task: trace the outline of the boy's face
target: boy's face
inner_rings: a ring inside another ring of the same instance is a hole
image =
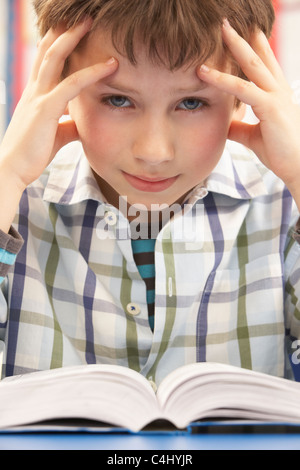
[[[137,65],[132,65],[127,58],[119,54],[111,43],[110,34],[98,29],[97,33],[90,36],[82,48],[71,55],[69,73],[98,62],[105,61],[113,55],[118,61],[120,66],[114,74],[83,90],[80,95],[69,104],[69,111],[76,124],[78,132],[89,162],[96,175],[101,189],[108,201],[117,206],[119,196],[126,196],[129,204],[143,204],[150,210],[152,204],[171,204],[182,201],[183,196],[195,186],[207,178],[216,165],[223,151],[230,124],[236,111],[235,102],[233,97],[201,82],[197,76],[195,66],[171,72],[162,65],[153,65],[142,46],[137,49]]]

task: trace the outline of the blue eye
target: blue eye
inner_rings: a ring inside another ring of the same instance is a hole
[[[123,108],[131,106],[131,104],[129,100],[125,96],[118,95],[114,96],[108,97],[106,101],[111,105],[117,108]]]
[[[198,99],[194,98],[189,98],[184,100],[178,105],[179,110],[180,109],[181,109],[189,111],[194,111],[198,109],[201,109],[206,104],[204,102]]]

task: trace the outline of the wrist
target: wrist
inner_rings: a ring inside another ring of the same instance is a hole
[[[17,163],[13,161],[15,160],[9,156],[1,154],[0,161],[0,175],[1,183],[8,187],[14,188],[20,195],[23,193],[27,186],[19,174],[22,166],[22,161]]]

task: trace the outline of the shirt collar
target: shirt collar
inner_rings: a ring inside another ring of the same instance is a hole
[[[264,173],[268,171],[260,162],[253,152],[241,145],[231,141],[227,141],[222,157],[209,177],[207,178],[205,186],[208,191],[219,193],[237,199],[250,199],[267,194],[267,190],[263,178]]]
[[[207,191],[218,193],[237,199],[251,199],[267,193],[263,178],[264,169],[254,154],[244,147],[231,141],[228,141],[221,158],[216,167],[204,183],[200,184],[192,190],[188,197],[188,202],[193,203],[204,197]],[[90,199],[102,202],[106,202],[99,188],[91,168],[84,154],[81,144],[76,141],[64,147],[55,157],[48,170],[48,180],[45,189],[43,199],[48,202],[65,205],[75,204]]]
[[[69,205],[78,203],[90,199],[102,202],[105,200],[100,190],[88,161],[85,157],[82,145],[78,142],[72,142],[60,150],[48,168],[48,180],[45,189],[43,198],[45,201],[63,205]]]

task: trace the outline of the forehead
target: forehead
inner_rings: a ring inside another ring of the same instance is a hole
[[[175,93],[195,93],[205,87],[205,84],[198,79],[196,72],[196,65],[188,66],[184,66],[174,71],[172,71],[161,63],[156,63],[148,57],[146,48],[140,43],[136,43],[136,63],[134,64],[113,45],[109,34],[102,31],[97,34],[95,33],[89,37],[81,48],[74,53],[70,59],[70,73],[81,68],[88,67],[96,63],[105,61],[113,56],[118,60],[119,64],[117,71],[113,74],[101,80],[99,84],[109,85],[113,92],[129,95],[133,93],[143,93],[146,91],[150,93],[169,95]]]
[[[162,71],[164,69],[170,72],[170,68],[168,64],[168,58],[165,59],[158,47],[157,56],[150,56],[148,48],[137,36],[135,39],[132,48],[133,48],[135,61],[133,62],[126,53],[124,45],[121,39],[117,43],[113,42],[112,37],[111,30],[99,26],[87,36],[72,55],[76,56],[77,61],[83,64],[91,64],[108,60],[112,55],[122,64],[128,63],[137,67],[145,67]],[[221,46],[218,51],[205,62],[211,66],[224,69],[229,60],[225,56],[223,48]],[[173,71],[180,71],[185,72],[190,68],[202,64],[196,55],[193,60],[185,63]]]

